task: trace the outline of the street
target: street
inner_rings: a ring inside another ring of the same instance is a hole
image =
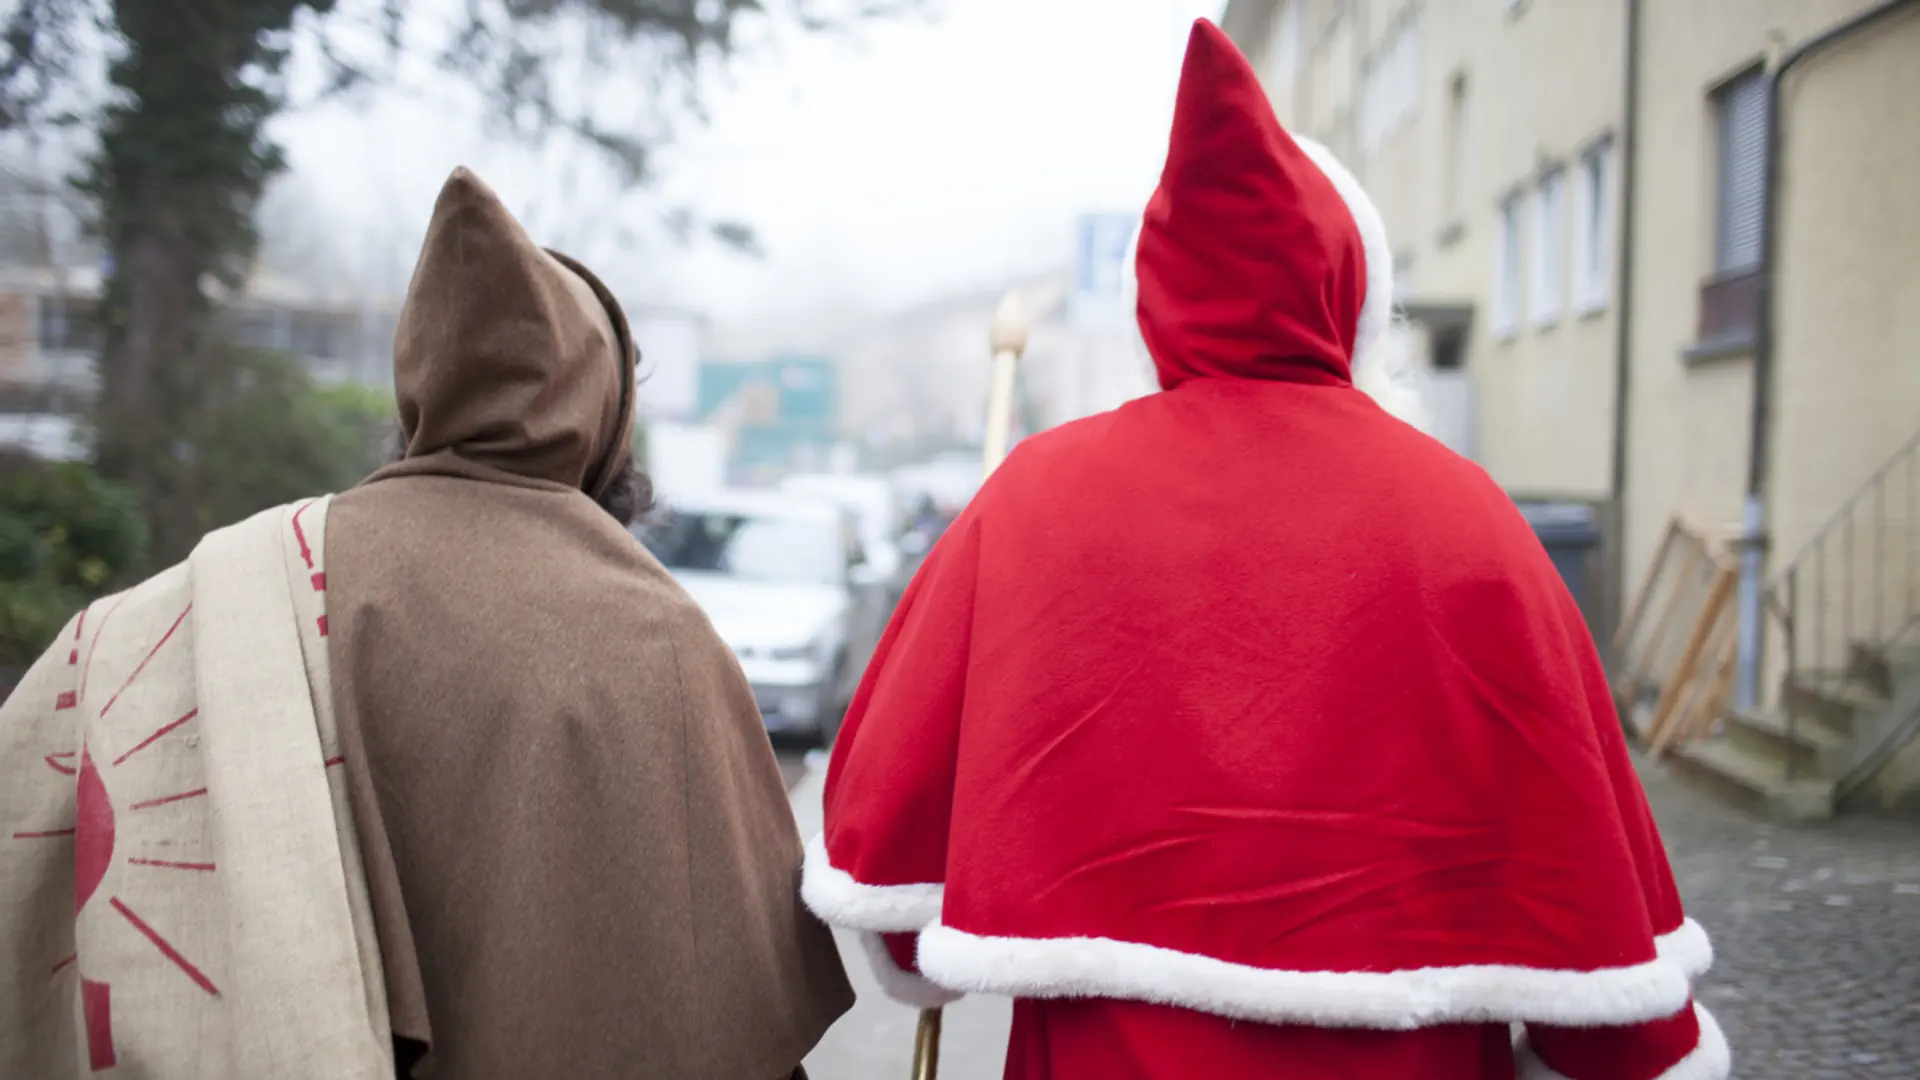
[[[1920,1080],[1920,822],[1855,818],[1816,828],[1776,826],[1750,818],[1679,784],[1662,766],[1648,764],[1641,773],[1690,914],[1705,926],[1715,942],[1716,962],[1697,994],[1720,1022],[1734,1051],[1734,1080]],[[861,1000],[805,1062],[811,1074],[824,1080],[902,1080],[909,1074],[916,1013],[883,997],[853,936],[841,934],[841,949]],[[941,1075],[946,1080],[989,1080],[1000,1075],[1009,1013],[1005,1000],[969,998],[946,1010]],[[820,777],[806,773],[803,749],[785,749],[780,758],[793,790],[796,817],[805,836],[820,828]]]

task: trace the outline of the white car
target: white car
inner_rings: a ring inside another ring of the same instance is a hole
[[[903,514],[893,486],[883,477],[852,474],[807,473],[788,476],[780,482],[780,490],[799,496],[825,499],[843,507],[854,514],[870,573],[882,583],[895,585],[905,560],[898,544]]]
[[[738,658],[770,731],[807,733],[830,745],[876,639],[860,586],[865,559],[849,513],[836,505],[816,499],[752,492],[720,492],[678,499],[633,528],[636,535],[688,591]]]

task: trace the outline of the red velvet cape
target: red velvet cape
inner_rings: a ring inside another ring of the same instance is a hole
[[[906,594],[853,702],[826,776],[826,831],[811,847],[802,893],[816,912],[843,928],[918,933],[919,982],[900,971],[890,988],[922,1004],[962,991],[1143,1000],[1263,1023],[1406,1029],[1461,1022],[1526,1023],[1546,1060],[1577,1063],[1582,1075],[1723,1077],[1725,1043],[1690,1006],[1690,983],[1711,961],[1706,935],[1685,917],[1587,629],[1553,565],[1509,499],[1479,468],[1387,414],[1351,385],[1349,361],[1373,276],[1351,178],[1302,149],[1273,120],[1243,59],[1203,23],[1189,52],[1167,170],[1138,242],[1139,319],[1166,391],[1023,441],[935,548]]]

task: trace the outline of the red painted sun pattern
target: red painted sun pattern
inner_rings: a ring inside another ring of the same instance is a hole
[[[73,838],[76,921],[95,896],[116,856],[117,812],[85,739],[79,751],[50,752],[42,760],[54,773],[75,779],[75,821],[70,825],[28,827],[10,833],[13,841],[51,841]],[[112,1034],[111,986],[88,978],[81,972],[80,998],[90,1067],[96,1072],[112,1068],[118,1062]],[[213,980],[120,896],[107,896],[106,902],[135,933],[143,937],[199,990],[216,998],[221,994]],[[122,598],[116,598],[96,620],[83,664],[80,646],[92,609],[80,613],[66,664],[79,670],[76,688],[57,694],[56,712],[88,708],[87,690],[95,646]],[[193,607],[189,602],[100,709],[95,719],[104,719],[187,620]],[[197,719],[197,707],[167,721],[109,763],[108,769],[119,769],[143,751]],[[291,527],[314,592],[325,592],[325,571],[318,570],[300,519],[312,502],[302,504],[291,517]],[[218,869],[213,862],[183,861],[132,854],[125,858],[126,865],[159,870],[211,873]],[[125,805],[125,813],[136,813],[207,796],[207,787],[158,794]],[[55,964],[49,974],[56,977],[80,959],[72,953]],[[325,614],[318,616],[319,636],[328,634]],[[328,768],[342,763],[338,756],[325,760]]]

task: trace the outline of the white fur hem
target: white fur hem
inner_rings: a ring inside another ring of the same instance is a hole
[[[871,969],[885,994],[896,1002],[919,1009],[939,1008],[957,1001],[964,995],[947,990],[933,983],[917,973],[905,970],[897,964],[886,946],[882,935],[870,932],[861,932],[859,937]]]
[[[1691,981],[1697,979],[1710,969],[1714,958],[1711,942],[1703,927],[1691,918],[1686,918],[1678,929],[1655,939],[1657,951],[1660,958],[1680,967]]]
[[[935,923],[940,917],[945,886],[935,883],[879,886],[864,884],[831,864],[822,832],[807,845],[800,893],[808,908],[823,921],[843,929],[879,932],[914,932]]]
[[[1695,1047],[1689,1054],[1659,1076],[1656,1080],[1726,1080],[1731,1071],[1731,1052],[1721,1029],[1708,1011],[1696,1003],[1694,1009],[1699,1028],[1699,1038]],[[1516,1044],[1517,1080],[1569,1080],[1566,1076],[1550,1068],[1533,1053],[1523,1037]]]
[[[917,960],[925,977],[951,990],[1034,998],[1100,997],[1151,1002],[1261,1023],[1406,1030],[1452,1023],[1528,1021],[1570,1026],[1633,1024],[1672,1015],[1690,1000],[1690,979],[1677,963],[1663,959],[1625,967],[1589,971],[1538,969],[1506,965],[1481,965],[1386,972],[1315,972],[1267,970],[1143,944],[1100,938],[1031,939],[981,936],[935,924],[921,935]]]

